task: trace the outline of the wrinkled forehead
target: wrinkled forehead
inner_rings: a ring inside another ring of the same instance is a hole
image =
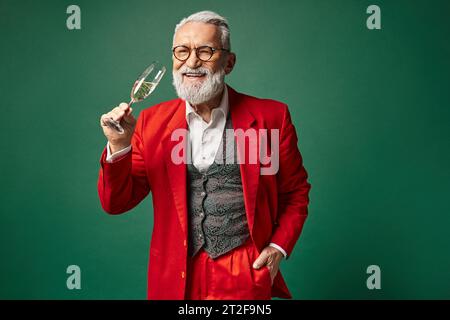
[[[192,48],[201,46],[206,45],[214,47],[220,46],[220,33],[219,29],[216,25],[200,22],[188,22],[182,26],[178,29],[174,36],[173,46],[185,45]]]

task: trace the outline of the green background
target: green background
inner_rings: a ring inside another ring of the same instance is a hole
[[[171,68],[171,46],[174,26],[183,17],[200,10],[213,10],[229,18],[233,51],[237,53],[237,65],[227,82],[237,90],[252,95],[280,100],[288,104],[299,136],[299,145],[312,184],[310,214],[293,254],[281,267],[294,299],[389,299],[450,298],[450,213],[449,196],[450,42],[450,1],[313,0],[297,1],[183,1],[179,0],[63,1],[0,0],[1,183],[0,202],[0,299],[145,299],[148,250],[152,227],[151,195],[129,213],[119,216],[108,216],[100,207],[96,186],[100,155],[106,142],[99,125],[99,116],[123,101],[128,101],[130,86],[146,65],[156,58]],[[148,101],[135,105],[136,114],[144,108],[175,97],[170,71]],[[66,285],[66,267],[71,264],[80,265],[82,290],[67,290]],[[366,9],[371,3],[381,6],[382,30],[368,30]],[[81,30],[67,30],[66,7],[75,3],[81,7]],[[381,290],[368,290],[366,268],[373,263],[381,267]]]

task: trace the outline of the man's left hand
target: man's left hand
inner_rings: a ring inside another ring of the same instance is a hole
[[[277,249],[270,246],[266,246],[262,251],[258,257],[253,264],[253,268],[258,269],[265,266],[269,269],[271,278],[272,284],[276,275],[278,272],[280,263],[283,258],[283,254]]]

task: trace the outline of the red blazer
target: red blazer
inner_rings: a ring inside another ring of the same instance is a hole
[[[186,174],[186,163],[176,164],[171,160],[172,149],[180,142],[171,140],[172,131],[178,128],[188,129],[185,117],[185,102],[180,99],[174,99],[143,110],[139,115],[132,141],[132,151],[123,158],[113,163],[105,163],[106,149],[102,152],[98,182],[98,192],[102,207],[108,214],[118,214],[128,211],[138,204],[152,191],[154,214],[154,224],[150,248],[148,271],[148,299],[183,299],[185,290],[185,275],[187,259],[188,223]],[[300,234],[307,215],[308,195],[310,188],[297,144],[297,136],[287,106],[283,103],[267,99],[260,99],[239,93],[228,87],[231,118],[234,129],[279,129],[280,138],[279,151],[279,171],[274,175],[260,175],[259,154],[257,164],[246,163],[240,164],[246,212],[250,234],[259,252],[272,241],[282,247],[289,256]],[[272,297],[292,298],[280,271],[273,282]]]

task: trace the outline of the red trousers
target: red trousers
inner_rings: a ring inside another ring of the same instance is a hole
[[[188,257],[186,277],[186,290],[185,299],[190,300],[261,300],[271,299],[271,281],[269,269],[265,266],[257,270],[252,267],[253,263],[259,254],[250,237],[244,244],[215,259],[211,258],[202,248],[194,257]]]

